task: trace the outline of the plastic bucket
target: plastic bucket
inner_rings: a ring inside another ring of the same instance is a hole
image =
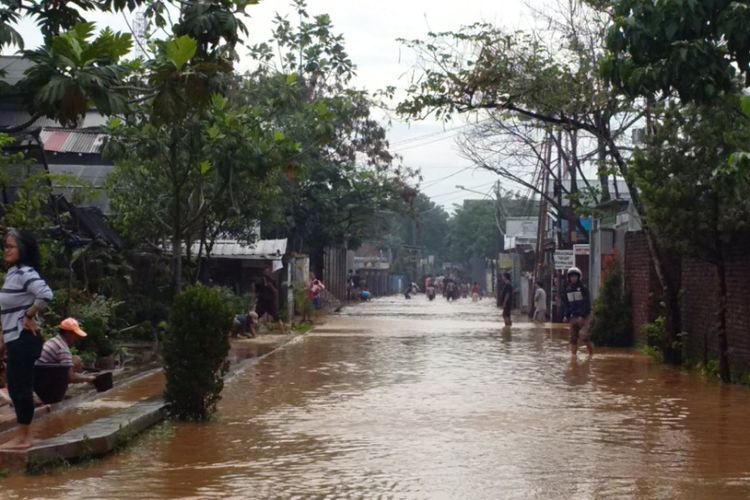
[[[112,372],[102,372],[97,374],[93,382],[94,386],[98,392],[103,392],[113,388],[113,377]]]

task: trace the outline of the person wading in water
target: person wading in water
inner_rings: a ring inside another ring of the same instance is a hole
[[[579,343],[586,345],[589,357],[593,355],[593,346],[590,339],[590,333],[589,328],[590,324],[591,306],[589,291],[581,282],[582,272],[576,267],[572,267],[567,272],[567,285],[563,293],[562,299],[563,303],[563,321],[569,321],[570,325],[570,340],[571,352],[573,356],[577,355]]]

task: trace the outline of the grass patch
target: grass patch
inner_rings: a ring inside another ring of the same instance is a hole
[[[294,333],[303,334],[307,333],[313,329],[315,325],[311,323],[297,323],[293,325],[292,326],[292,330]]]

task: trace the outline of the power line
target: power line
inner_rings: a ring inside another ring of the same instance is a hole
[[[444,177],[434,180],[428,182],[421,188],[427,188],[435,185],[439,183],[463,172],[470,169],[475,168],[472,166],[468,166],[460,169]]]
[[[428,197],[432,199],[440,197],[447,196],[458,193],[465,193],[468,191],[465,189],[459,189],[453,191],[439,194],[430,196]],[[494,184],[494,181],[489,183],[484,183],[480,185],[469,188],[467,189],[478,189],[490,185]]]
[[[398,146],[411,143],[420,141],[424,139],[428,139],[444,134],[457,131],[468,127],[478,125],[491,120],[488,118],[479,121],[475,123],[467,123],[454,127],[421,135],[420,136],[408,137],[398,141],[391,143],[391,146]]]

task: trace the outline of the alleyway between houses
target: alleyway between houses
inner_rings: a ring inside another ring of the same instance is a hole
[[[102,460],[57,470],[48,475],[10,477],[2,482],[3,497],[73,498],[344,497],[445,498],[614,498],[747,498],[750,494],[750,435],[746,428],[750,410],[750,390],[737,386],[723,387],[686,372],[654,365],[645,356],[622,350],[600,350],[592,360],[570,361],[565,330],[540,328],[518,318],[511,330],[504,330],[493,301],[428,302],[421,294],[409,302],[402,297],[381,299],[347,309],[310,334],[286,346],[227,382],[218,417],[210,424],[166,424],[153,429],[120,452]]]

